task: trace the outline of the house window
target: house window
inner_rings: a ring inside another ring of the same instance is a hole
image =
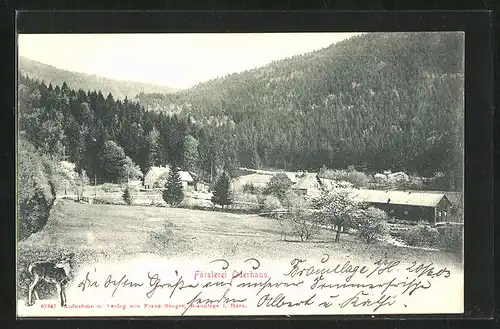
[[[408,211],[406,209],[404,212],[404,215],[408,215]]]

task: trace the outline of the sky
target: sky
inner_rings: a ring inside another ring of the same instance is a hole
[[[179,89],[189,88],[198,83],[224,75],[262,66],[276,60],[302,54],[323,48],[359,33],[289,33],[245,34],[222,33],[218,34],[20,34],[18,40],[18,55],[25,57],[62,69],[122,80],[129,80],[164,85]]]

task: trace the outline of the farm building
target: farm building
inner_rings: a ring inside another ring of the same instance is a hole
[[[284,172],[284,173],[290,181],[293,184],[297,183],[298,178],[298,174],[293,172]]]
[[[407,191],[393,191],[365,190],[359,189],[354,193],[358,200],[375,206],[387,212],[389,216],[397,219],[411,221],[427,221],[433,224],[445,221],[452,205],[444,193],[427,193]]]
[[[320,192],[322,184],[320,179],[317,173],[306,173],[301,177],[299,177],[297,183],[292,186],[292,190],[296,192],[301,195],[305,195],[310,196],[314,195]]]
[[[155,183],[161,183],[158,185],[164,185],[163,181],[166,181],[166,176],[168,175],[169,169],[168,167],[151,167],[147,174],[145,175],[144,182],[144,187],[147,189],[151,189],[155,187]],[[179,171],[180,180],[181,180],[183,187],[194,186],[196,181],[191,173],[187,171]]]
[[[451,205],[449,214],[455,215],[462,207],[463,209],[463,194],[459,192],[445,191],[425,191],[425,193],[440,194],[444,194],[449,201],[450,201]],[[462,221],[464,219],[455,218],[452,220],[458,220]]]

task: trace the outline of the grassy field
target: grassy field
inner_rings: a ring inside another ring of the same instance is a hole
[[[167,257],[193,259],[225,258],[230,259],[245,259],[249,257],[264,259],[278,259],[299,257],[310,258],[319,258],[326,253],[340,258],[359,261],[373,261],[386,257],[401,260],[431,261],[437,264],[450,265],[459,265],[452,254],[399,247],[379,243],[368,245],[345,233],[339,243],[332,242],[333,234],[328,231],[322,231],[316,239],[308,242],[283,241],[281,235],[282,230],[277,220],[257,216],[195,210],[137,206],[128,206],[78,203],[70,200],[61,200],[54,207],[46,227],[18,244],[18,279],[25,288],[28,279],[27,265],[38,258],[47,258],[54,257],[63,252],[75,252],[75,270],[82,266],[99,261],[115,261],[141,254],[154,254]]]

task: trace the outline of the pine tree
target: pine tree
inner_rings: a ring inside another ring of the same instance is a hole
[[[251,168],[258,169],[260,169],[261,165],[261,160],[256,147],[253,147],[251,156],[250,160],[250,164]]]
[[[127,177],[127,174],[125,166],[126,162],[126,156],[123,148],[113,141],[106,141],[103,146],[98,158],[102,175],[103,178],[110,182],[117,182],[126,181]]]
[[[225,172],[223,172],[216,182],[211,200],[214,204],[218,204],[222,206],[222,210],[226,206],[232,204],[233,199],[230,187],[230,176]]]
[[[178,167],[174,165],[171,165],[168,175],[167,181],[165,185],[166,189],[163,192],[162,196],[165,202],[171,206],[175,207],[179,205],[182,201],[184,197],[182,182],[181,183]]]
[[[158,165],[160,159],[159,158],[159,152],[160,146],[159,144],[160,134],[156,128],[153,128],[149,133],[146,139],[148,153],[147,166],[149,168]]]
[[[187,171],[198,172],[199,162],[199,158],[198,147],[199,143],[192,135],[187,135],[184,140],[184,165]]]

